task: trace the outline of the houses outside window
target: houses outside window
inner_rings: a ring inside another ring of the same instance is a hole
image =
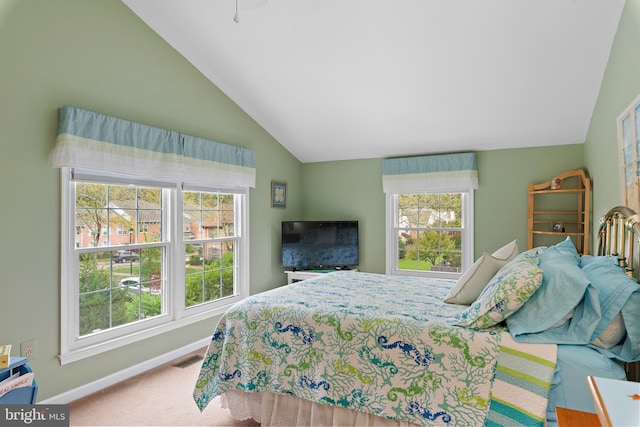
[[[472,191],[451,193],[395,193],[387,194],[387,271],[391,274],[418,275],[454,278],[459,276],[472,257],[473,244],[472,239]]]
[[[232,295],[234,290],[232,279],[236,273],[237,267],[236,262],[238,258],[236,254],[240,241],[236,226],[237,222],[236,199],[235,194],[213,193],[197,191],[184,191],[183,196],[183,211],[193,223],[189,225],[189,229],[197,230],[196,234],[188,237],[184,235],[184,250],[187,256],[187,267],[185,271],[186,294],[185,303],[187,307],[205,303]]]
[[[247,190],[239,188],[226,190],[201,188],[182,190],[187,185],[123,177],[105,177],[88,172],[70,173],[66,168],[63,172],[63,240],[69,243],[63,246],[63,333],[61,359],[63,364],[99,353],[222,313],[232,304],[248,295],[248,267],[243,261],[248,255],[246,219]],[[186,228],[203,231],[196,234],[177,233]],[[204,224],[200,229],[192,224]]]

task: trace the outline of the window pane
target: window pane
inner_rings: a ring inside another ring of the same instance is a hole
[[[162,248],[151,248],[139,253],[129,250],[98,252],[79,255],[80,274],[79,281],[79,314],[80,336],[98,332],[160,314],[162,297],[162,277],[158,273],[158,261]]]
[[[81,248],[155,242],[163,241],[162,234],[162,190],[155,188],[76,182],[76,228],[79,232],[76,236],[76,247]]]
[[[183,196],[183,237],[184,241],[195,240],[199,241],[185,244],[186,261],[185,276],[185,305],[188,307],[212,301],[235,294],[235,277],[237,268],[234,263],[235,240],[235,198],[233,194],[227,194],[184,191]]]
[[[202,234],[201,238],[212,238],[223,237],[225,233],[221,233],[220,212],[216,211],[202,211]]]
[[[398,205],[399,211],[398,224],[402,227],[416,227],[420,228],[433,227],[460,227],[462,215],[462,196],[459,192],[449,194],[403,194],[398,196]]]
[[[460,272],[462,247],[462,193],[447,193],[445,194],[404,194],[398,195],[398,209],[396,221],[398,227],[397,268],[401,270],[414,270]]]
[[[191,192],[185,191],[183,194],[183,222],[184,240],[198,239],[202,239],[202,228],[201,205],[201,193],[197,192]]]
[[[162,241],[162,189],[129,185],[117,185],[76,182],[75,216],[76,226],[76,248],[99,248],[117,245],[118,249],[95,250],[77,255],[80,268],[79,287],[79,314],[80,336],[105,330],[161,314],[163,291],[163,247],[137,249],[128,245]]]
[[[198,245],[188,245],[186,250],[189,255],[186,268],[186,306],[192,306],[235,294],[235,275],[237,269],[234,262],[234,241],[225,241]]]
[[[219,207],[219,194],[215,193],[199,193],[200,195],[203,210],[217,210]]]
[[[234,195],[230,194],[207,193],[203,192],[191,192],[185,191],[183,199],[183,240],[205,239],[235,236],[235,202]]]
[[[80,229],[81,233],[76,235],[76,247],[82,248],[93,247],[98,247],[102,243],[107,241],[107,237],[102,234],[107,226],[107,189],[105,185],[95,184],[79,183],[76,187],[75,215],[76,229]]]

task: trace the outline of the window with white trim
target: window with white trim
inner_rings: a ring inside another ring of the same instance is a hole
[[[383,187],[386,197],[386,274],[417,275],[456,278],[473,263],[473,191],[479,187],[475,153],[448,154],[387,159],[383,160]]]
[[[640,211],[640,94],[634,100],[617,118],[619,166],[622,200],[622,205],[629,207],[637,212]]]
[[[247,253],[247,189],[222,189],[200,187],[194,190],[183,191],[180,184],[121,176],[106,176],[89,172],[74,173],[71,169],[62,168],[63,214],[66,218],[63,234],[67,244],[63,254],[63,304],[63,350],[60,358],[65,363],[104,351],[221,313],[232,304],[248,295],[247,264],[244,260]],[[183,230],[185,222],[202,224],[199,234],[174,233],[173,230]],[[127,229],[126,233],[104,234],[103,229]]]
[[[387,200],[387,273],[392,274],[416,275],[457,278],[473,257],[473,233],[472,229],[473,219],[473,194],[470,190],[452,193],[387,193]]]
[[[241,242],[236,227],[239,222],[236,207],[240,202],[234,193],[216,193],[200,191],[183,191],[183,215],[184,221],[190,224],[202,224],[199,228],[190,226],[189,229],[197,229],[196,233],[184,233],[183,246],[187,258],[185,275],[186,285],[186,293],[185,304],[189,307],[231,296],[235,293],[234,278],[237,274],[236,253]]]
[[[58,136],[52,155],[52,165],[61,169],[61,231],[61,363],[65,364],[175,329],[219,314],[249,294],[249,247],[248,202],[249,188],[255,187],[256,151],[129,121],[65,105],[59,109]]]

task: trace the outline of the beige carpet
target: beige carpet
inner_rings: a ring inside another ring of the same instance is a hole
[[[70,426],[258,426],[259,424],[251,420],[237,421],[231,418],[228,411],[220,408],[217,398],[201,413],[192,398],[192,392],[205,350],[203,349],[144,373],[86,397],[70,403]],[[173,365],[190,359],[194,356],[198,356],[197,361],[178,368]]]

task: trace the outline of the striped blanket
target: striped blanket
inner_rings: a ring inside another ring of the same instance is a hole
[[[378,416],[425,425],[544,425],[547,398],[555,365],[555,345],[517,344],[503,327],[480,332],[453,326],[464,307],[441,302],[455,281],[379,275],[353,272],[335,272],[253,296],[234,306],[223,316],[214,332],[194,389],[194,399],[201,410],[216,396],[231,390],[254,392],[266,391],[294,396],[311,401],[374,414]]]
[[[540,426],[544,425],[546,418],[547,399],[556,365],[557,348],[556,344],[529,344],[516,342],[509,333],[503,333],[491,395],[489,411],[484,425],[491,426]]]

